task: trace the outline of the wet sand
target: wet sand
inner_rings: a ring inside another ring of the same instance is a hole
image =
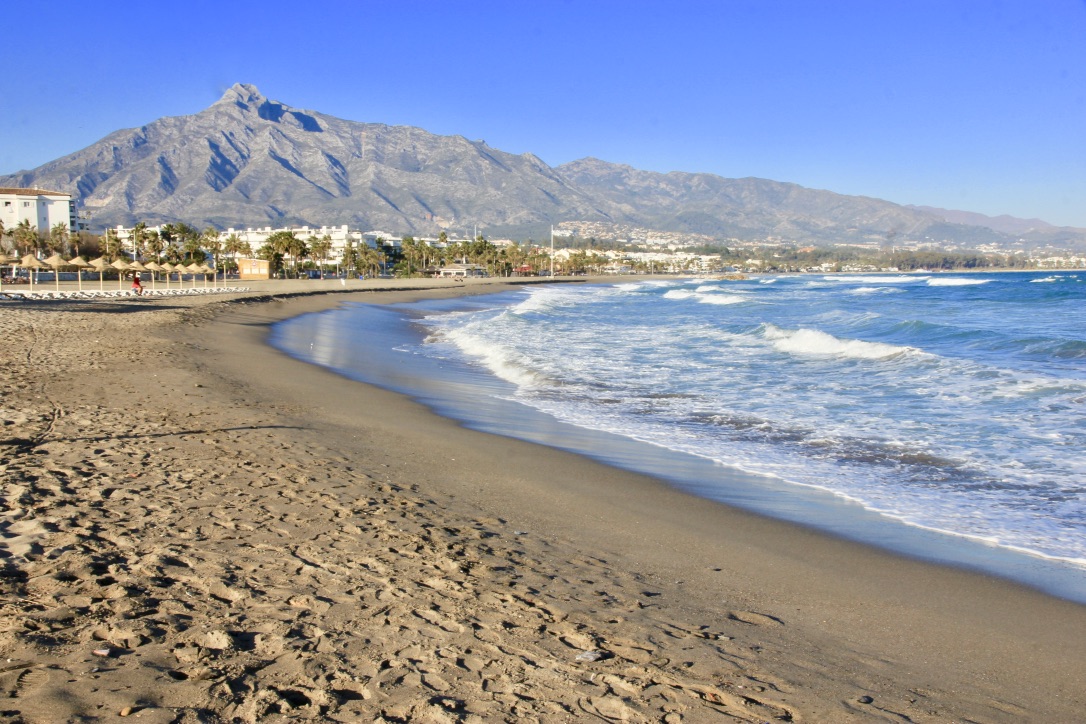
[[[4,382],[0,410],[0,580],[0,717],[14,721],[49,722],[138,716],[140,721],[688,721],[1076,721],[1085,703],[1080,678],[1086,667],[1086,609],[1000,580],[914,561],[688,496],[649,478],[616,470],[571,454],[468,430],[392,393],[350,381],[287,357],[263,343],[270,322],[347,301],[385,303],[419,296],[499,291],[500,284],[421,285],[440,289],[359,291],[286,297],[287,291],[336,287],[303,282],[227,297],[0,304]]]

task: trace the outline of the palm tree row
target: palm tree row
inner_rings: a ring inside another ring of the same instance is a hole
[[[539,271],[549,266],[549,255],[534,245],[523,245],[515,243],[499,248],[479,234],[473,241],[449,243],[443,231],[436,246],[409,236],[402,239],[401,244],[402,261],[397,266],[397,275],[408,276],[432,273],[442,266],[455,263],[474,264],[484,267],[490,275],[507,276],[526,269]]]
[[[202,231],[183,223],[168,223],[156,231],[142,222],[135,224],[128,240],[119,239],[114,229],[107,229],[101,237],[70,233],[66,224],[57,224],[46,234],[42,234],[25,219],[15,227],[4,229],[0,223],[0,235],[9,237],[20,253],[97,253],[110,261],[129,256],[138,259],[177,263],[203,263],[210,257],[214,268],[236,267],[236,257],[254,255],[251,246],[233,233],[223,238],[221,232],[210,226]],[[485,268],[490,275],[507,276],[526,269],[538,271],[549,266],[549,255],[536,246],[513,243],[500,249],[480,235],[473,240],[450,243],[444,231],[440,233],[436,246],[410,236],[402,237],[395,273],[403,277],[432,273],[442,266],[453,263],[476,264]],[[331,236],[300,238],[292,230],[274,232],[256,253],[257,257],[271,261],[275,274],[289,266],[289,273],[297,275],[301,260],[312,258],[323,275],[332,247]],[[388,261],[382,238],[376,247],[348,242],[338,265],[349,273],[379,273]],[[580,251],[556,267],[566,273],[601,270],[608,260],[599,254]]]

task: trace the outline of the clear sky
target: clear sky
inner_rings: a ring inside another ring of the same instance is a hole
[[[190,2],[17,2],[4,10],[5,37],[0,44],[0,174],[29,169],[92,144],[114,130],[143,125],[160,117],[196,113],[216,101],[234,82],[252,83],[271,99],[351,120],[421,127],[433,133],[464,136],[512,153],[532,152],[552,166],[589,156],[648,170],[706,172],[726,177],[758,177],[904,203],[1042,219],[1051,223],[1086,227],[1086,0],[512,0],[470,2],[461,0]]]

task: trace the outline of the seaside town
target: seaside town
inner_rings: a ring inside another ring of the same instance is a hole
[[[1086,256],[1065,250],[1012,250],[989,247],[971,250],[951,248],[934,241],[883,240],[818,247],[771,238],[753,242],[590,222],[564,222],[552,228],[549,239],[487,239],[485,234],[418,237],[387,231],[351,229],[348,225],[197,229],[185,223],[110,227],[94,235],[69,194],[37,189],[0,188],[0,250],[7,283],[26,282],[32,269],[39,279],[66,278],[97,265],[109,265],[108,275],[134,273],[117,265],[117,261],[179,264],[189,271],[248,279],[287,277],[368,276],[496,277],[569,275],[881,272],[981,269],[1076,269],[1086,267]]]

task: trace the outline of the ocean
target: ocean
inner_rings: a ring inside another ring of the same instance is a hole
[[[301,359],[333,369],[348,377],[403,392],[470,427],[572,450],[621,467],[651,474],[696,495],[917,557],[1005,577],[1086,603],[1086,276],[1073,273],[913,274],[764,276],[742,280],[620,278],[613,284],[545,284],[487,296],[383,306],[356,304],[283,322],[273,330],[272,344]]]

